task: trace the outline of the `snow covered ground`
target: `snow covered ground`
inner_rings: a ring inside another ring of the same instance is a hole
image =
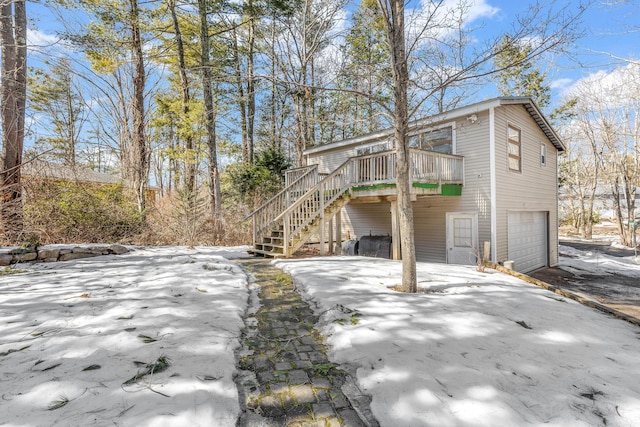
[[[640,415],[640,328],[493,270],[479,272],[473,267],[418,263],[420,294],[400,294],[388,288],[400,282],[399,262],[368,258],[325,257],[275,262],[292,274],[298,287],[322,315],[320,327],[330,346],[330,358],[352,370],[363,390],[373,396],[372,409],[383,427],[408,426],[556,425],[561,426],[637,426]],[[234,359],[248,298],[247,277],[229,258],[243,256],[242,248],[150,248],[119,256],[108,256],[68,262],[18,265],[28,272],[0,276],[0,425],[15,426],[85,425],[156,426],[234,426],[239,412],[237,393],[233,381]],[[584,253],[574,255],[585,263],[593,256]]]
[[[595,251],[582,251],[562,244],[562,241],[559,247],[560,257],[559,262],[561,268],[567,271],[580,274],[585,273],[600,275],[615,274],[631,277],[640,278],[640,254],[637,256],[620,257],[612,256]],[[611,240],[611,245],[624,248],[627,248],[620,245],[617,240]]]
[[[350,366],[363,390],[373,396],[372,409],[382,426],[495,426],[545,425],[568,426],[637,426],[640,418],[640,329],[634,326],[509,276],[489,270],[481,274],[472,267],[418,263],[418,280],[423,293],[410,295],[395,292],[388,287],[399,284],[400,264],[394,261],[360,258],[323,258],[279,261],[277,265],[292,274],[297,285],[316,305],[322,321],[321,331],[328,337],[332,361]]]
[[[234,426],[239,412],[239,405],[233,375],[235,371],[234,349],[238,346],[243,314],[248,300],[247,278],[239,266],[223,257],[242,256],[241,248],[159,248],[140,250],[124,255],[99,257],[67,262],[32,264],[19,264],[16,268],[29,270],[22,274],[0,275],[0,426],[87,426],[91,425],[146,426]]]

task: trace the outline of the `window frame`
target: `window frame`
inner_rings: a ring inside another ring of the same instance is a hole
[[[507,165],[510,172],[518,173],[522,174],[522,166],[523,164],[522,159],[523,155],[522,148],[522,132],[521,128],[509,123],[507,126]],[[511,130],[516,131],[518,136],[518,141],[512,139],[511,134]],[[514,146],[518,148],[518,154],[512,154],[511,146]],[[518,169],[512,167],[512,159],[517,160]]]
[[[435,126],[424,127],[413,131],[408,134],[409,141],[413,139],[417,142],[410,141],[409,146],[412,148],[424,151],[438,153],[456,155],[456,121],[443,123]],[[439,146],[450,145],[450,152],[445,152],[437,150],[430,150],[424,147],[426,146],[424,139],[425,135],[447,128],[450,128],[450,139],[448,144],[439,144],[435,146]]]
[[[362,145],[355,148],[355,156],[366,156],[393,149],[393,145],[391,139],[385,139],[387,140],[378,141]]]
[[[545,143],[543,142],[541,142],[540,149],[540,160],[541,166],[546,167],[547,163],[547,147]]]

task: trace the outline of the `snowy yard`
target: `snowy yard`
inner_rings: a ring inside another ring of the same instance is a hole
[[[493,270],[478,272],[472,267],[418,263],[419,285],[423,291],[416,295],[400,294],[388,288],[399,283],[400,263],[370,258],[327,257],[276,262],[293,276],[298,288],[322,315],[319,327],[327,338],[332,359],[354,373],[362,390],[373,396],[372,409],[382,426],[479,426],[484,425],[637,426],[640,415],[640,328]],[[23,264],[24,274],[0,275],[0,425],[234,426],[240,409],[233,377],[235,366],[234,356],[248,299],[247,277],[234,262],[224,259],[242,256],[241,248],[148,248],[127,254],[60,263]],[[588,264],[588,256],[573,253],[577,258]]]
[[[320,259],[280,261],[276,264],[292,274],[297,284],[317,305],[323,321],[322,332],[327,336],[333,361],[352,367],[364,392],[373,395],[372,410],[382,426],[507,426],[530,425],[584,426],[637,426],[640,417],[640,328],[506,275],[489,270],[482,274],[470,267],[419,263],[419,285],[424,291],[418,295],[399,294],[387,288],[399,283],[400,267],[397,262],[357,258],[325,258]],[[587,255],[581,261],[589,262]]]
[[[237,392],[232,376],[235,371],[234,350],[238,345],[243,313],[248,299],[247,280],[239,266],[222,256],[237,255],[233,248],[201,248],[194,250],[178,248],[136,250],[126,255],[101,257],[67,262],[32,264],[19,264],[16,268],[29,269],[27,273],[0,276],[0,425],[21,426],[86,426],[90,425],[153,426],[234,426],[239,410]]]

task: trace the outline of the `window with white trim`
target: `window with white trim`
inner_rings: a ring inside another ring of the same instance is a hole
[[[390,140],[386,140],[386,141],[370,144],[359,147],[356,148],[356,156],[362,156],[367,155],[389,150],[393,147]]]
[[[521,172],[522,168],[521,137],[521,130],[509,124],[508,129],[508,156],[509,170],[516,172]]]
[[[546,145],[543,143],[541,143],[540,148],[540,161],[542,166],[546,166]]]
[[[435,129],[431,129],[409,136],[409,146],[412,148],[416,148],[428,151],[433,151],[448,154],[453,154],[453,130],[452,126],[445,126]]]

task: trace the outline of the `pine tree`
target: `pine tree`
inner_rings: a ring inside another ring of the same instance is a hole
[[[540,108],[544,108],[548,106],[550,101],[550,87],[544,83],[548,73],[541,71],[539,67],[534,66],[532,54],[532,46],[524,42],[517,42],[513,40],[506,34],[496,47],[495,52],[494,65],[497,71],[495,78],[499,92],[504,96],[530,96]]]

